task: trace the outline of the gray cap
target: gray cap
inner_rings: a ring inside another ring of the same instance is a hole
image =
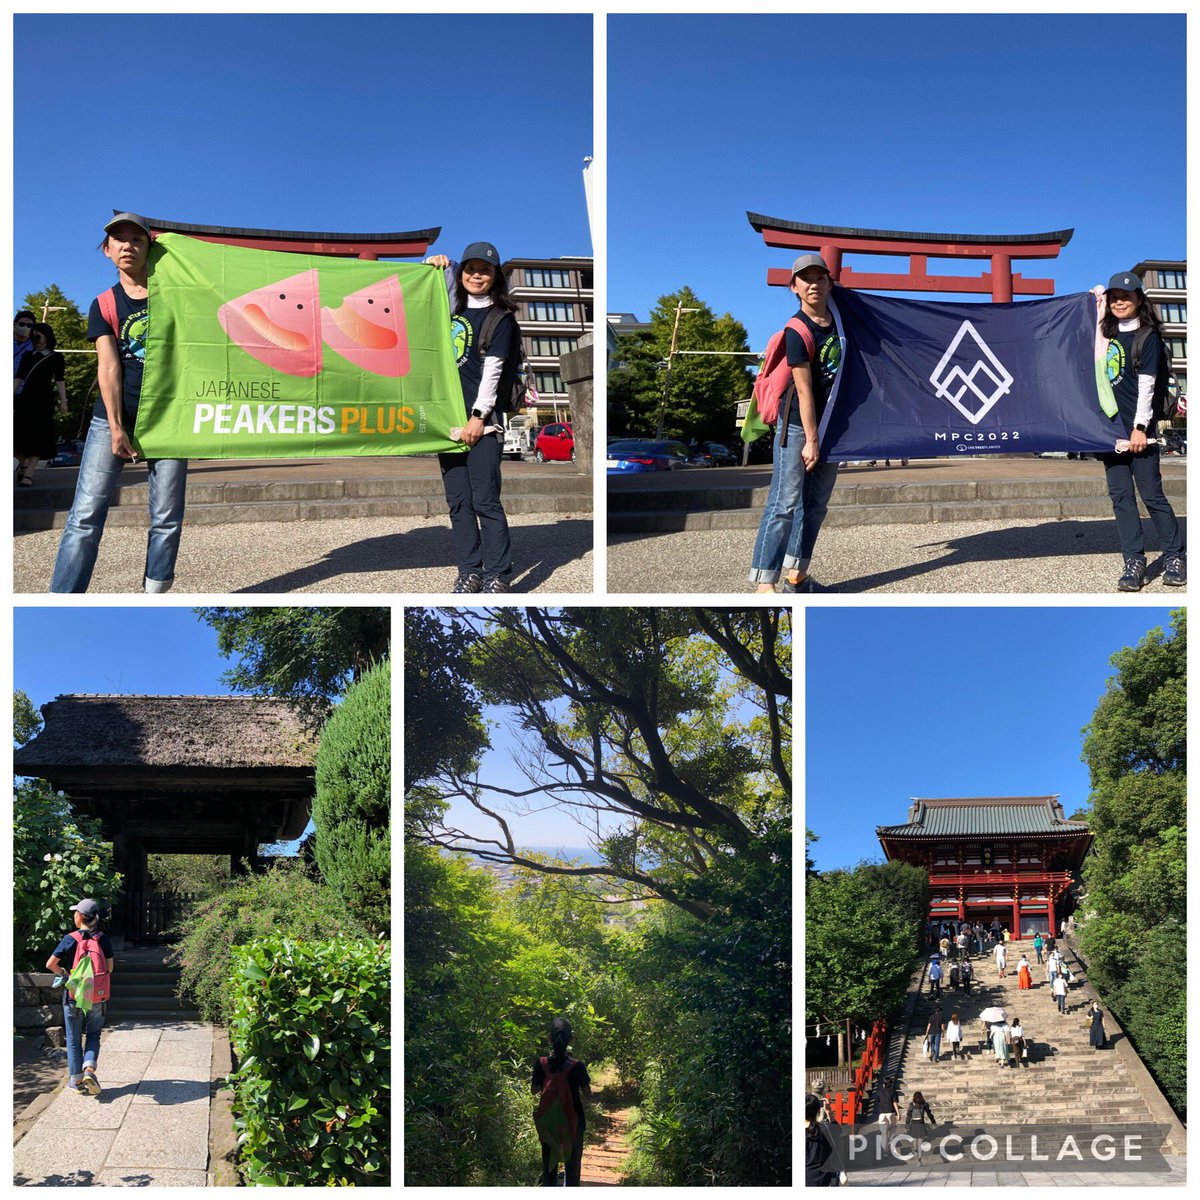
[[[1144,290],[1142,278],[1131,272],[1119,272],[1111,277],[1106,290],[1118,289],[1131,292]]]
[[[500,257],[494,245],[486,242],[476,242],[467,246],[463,253],[460,261],[464,263],[473,259],[485,261],[499,269],[500,265]]]
[[[72,907],[70,911],[76,911],[88,919],[98,917],[100,913],[100,909],[98,903],[92,898],[82,900]]]
[[[123,223],[131,223],[142,229],[146,234],[148,238],[153,237],[150,228],[145,218],[135,213],[127,212],[115,213],[112,219],[105,224],[104,229],[106,233],[111,233],[116,225]]]
[[[827,265],[819,254],[809,254],[801,255],[795,259],[792,269],[792,277],[809,267],[818,267],[827,273],[831,274]]]

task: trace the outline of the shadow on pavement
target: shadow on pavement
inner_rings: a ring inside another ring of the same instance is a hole
[[[951,567],[975,563],[1013,562],[1014,566],[1013,587],[1005,590],[1023,591],[1017,566],[1023,560],[1067,557],[1080,554],[1111,554],[1113,558],[1113,581],[1119,573],[1120,555],[1115,520],[1070,520],[1048,522],[1037,526],[992,531],[946,540],[937,540],[913,546],[914,551],[928,550],[939,555],[929,561],[839,581],[831,590],[842,592],[868,591]],[[1147,521],[1147,583],[1157,579],[1163,570],[1153,528]],[[1186,518],[1179,517],[1180,524],[1186,536]],[[835,531],[825,531],[826,540],[832,540]],[[929,528],[936,535],[937,525]]]
[[[243,592],[286,592],[310,586],[335,577],[388,570],[446,569],[445,589],[424,589],[449,591],[455,576],[450,529],[442,526],[371,538],[333,550],[318,563],[281,574],[239,590]],[[518,592],[531,592],[550,578],[556,570],[584,556],[592,547],[593,521],[576,519],[550,520],[544,525],[511,528],[515,572],[511,590]]]

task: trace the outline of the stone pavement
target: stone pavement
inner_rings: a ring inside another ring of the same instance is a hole
[[[104,1090],[97,1099],[67,1092],[63,1074],[59,1091],[14,1149],[14,1183],[25,1186],[204,1186],[208,1185],[210,1079],[213,1049],[213,1027],[206,1024],[182,1022],[157,1025],[116,1023],[103,1031],[97,1071]]]
[[[847,1186],[869,1187],[969,1187],[985,1186],[1072,1187],[1126,1187],[1131,1189],[1152,1186],[1186,1186],[1186,1156],[1168,1154],[1166,1161],[1170,1169],[1169,1173],[1117,1172],[1106,1173],[1086,1172],[1052,1172],[984,1171],[957,1172],[917,1167],[901,1170],[886,1169],[856,1172],[848,1176]]]
[[[174,589],[178,593],[447,593],[455,578],[448,516],[428,517],[362,517],[342,521],[260,522],[184,527]],[[515,592],[592,592],[592,522],[589,515],[523,514],[509,516],[517,575],[511,584]],[[109,528],[104,533],[90,592],[140,592],[146,540],[144,528]],[[20,533],[13,542],[13,589],[19,593],[44,593],[48,588],[60,534],[59,530]]]
[[[822,529],[812,566],[813,577],[836,593],[1094,593],[1117,597],[1115,584],[1122,567],[1114,520],[1104,519],[970,521],[900,525],[867,525]],[[609,590],[618,593],[747,593],[752,590],[746,579],[755,537],[754,529],[721,529],[662,534],[610,534],[607,553]],[[1144,522],[1151,576],[1142,593],[1162,603],[1178,603],[1187,591],[1162,585],[1156,538],[1150,522]]]

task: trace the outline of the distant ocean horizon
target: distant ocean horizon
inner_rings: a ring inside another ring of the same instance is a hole
[[[545,845],[519,847],[519,851],[532,851],[542,854],[569,860],[574,859],[581,860],[586,866],[598,865],[603,861],[602,856],[589,847]]]

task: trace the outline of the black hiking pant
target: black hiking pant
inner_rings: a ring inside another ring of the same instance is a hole
[[[577,1133],[570,1157],[566,1164],[566,1186],[580,1186],[581,1164],[584,1135],[582,1126]],[[559,1159],[555,1150],[547,1144],[541,1143],[542,1159],[542,1174],[540,1182],[542,1186],[557,1186],[557,1171]]]

